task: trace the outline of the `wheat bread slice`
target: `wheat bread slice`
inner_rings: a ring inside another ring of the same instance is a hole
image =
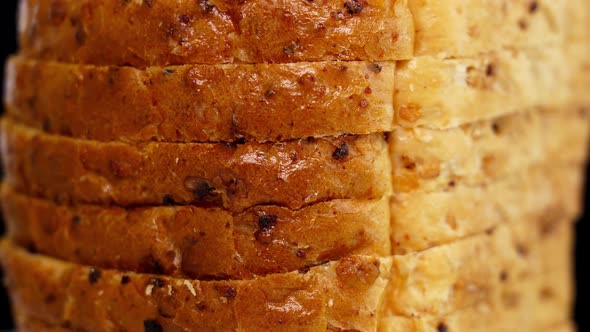
[[[551,44],[544,47],[534,48],[504,49],[469,57],[440,59],[435,57],[421,56],[405,61],[399,61],[396,66],[394,104],[396,123],[406,127],[420,126],[439,129],[446,129],[475,121],[491,118],[536,106],[559,106],[577,101],[572,92],[571,81],[579,72],[578,64],[583,61],[584,54],[575,55],[562,44]]]
[[[545,48],[497,51],[468,58],[446,59],[419,57],[399,63],[394,75],[394,63],[337,62],[255,65],[151,67],[143,70],[126,67],[99,67],[37,62],[18,57],[8,60],[5,102],[10,116],[28,125],[51,133],[103,141],[115,140],[132,141],[232,141],[246,138],[261,141],[344,134],[361,134],[391,130],[395,122],[402,126],[446,129],[466,123],[526,110],[536,105],[585,104],[585,75],[580,74],[585,56],[585,44],[574,43],[566,48],[559,45]],[[391,95],[395,83],[395,92],[392,105]],[[395,105],[395,121],[392,110]]]
[[[351,134],[365,134],[389,131],[393,128],[393,116],[394,62],[331,62],[278,64],[190,65],[140,69],[128,67],[101,67],[32,61],[22,57],[9,58],[6,66],[5,103],[8,114],[20,122],[51,133],[96,140],[191,142],[237,141],[241,139],[262,141]]]
[[[389,236],[390,215],[388,199],[370,200],[335,200],[316,204],[296,211],[274,206],[256,207],[236,215],[219,209],[208,209],[185,206],[128,209],[85,205],[72,206],[58,205],[51,201],[30,198],[17,193],[5,185],[1,198],[8,236],[22,246],[33,248],[37,252],[68,261],[100,267],[199,279],[246,279],[261,275],[301,270],[351,255],[387,256],[391,252]]]
[[[583,204],[584,173],[586,168],[579,164],[570,164],[538,165],[515,172],[510,176],[490,183],[477,186],[458,185],[445,191],[431,192],[413,192],[394,195],[391,201],[391,228],[392,252],[400,254],[428,248],[453,241],[471,234],[476,234],[501,223],[518,223],[521,219],[533,216],[551,218],[557,215],[577,216],[581,211]]]
[[[416,29],[416,55],[436,55],[440,57],[454,57],[472,55],[487,51],[524,46],[544,46],[552,42],[574,39],[583,36],[588,36],[586,11],[588,7],[584,0],[563,1],[539,0],[486,0],[464,1],[409,0],[408,4],[413,15]]]
[[[93,268],[60,261],[48,257],[28,253],[5,241],[1,255],[13,301],[22,313],[54,325],[66,322],[73,328],[91,326],[97,331],[108,330],[114,326],[132,331],[141,330],[143,320],[156,320],[166,330],[173,331],[188,326],[220,330],[276,329],[297,330],[355,329],[361,331],[376,330],[379,318],[397,315],[428,318],[440,317],[478,304],[492,296],[507,279],[506,274],[514,276],[525,275],[530,266],[526,256],[520,253],[519,246],[533,246],[537,232],[531,231],[541,225],[535,220],[527,220],[517,225],[499,226],[492,231],[443,246],[408,255],[379,259],[362,256],[351,256],[303,271],[271,275],[250,280],[198,281]]]
[[[181,1],[171,0],[132,1],[68,0],[47,2],[42,0],[25,0],[20,2],[19,19],[20,53],[28,57],[77,63],[128,65],[138,67],[157,65],[201,63],[265,63],[331,60],[389,60],[406,59],[412,56],[414,30],[413,21],[405,0],[363,0],[311,2],[305,0],[287,1],[257,1],[239,2],[220,0]]]
[[[121,3],[105,3],[98,0],[75,1],[71,0],[48,3],[38,0],[28,0],[21,3],[19,16],[21,53],[28,57],[78,63],[107,64],[140,66],[193,63],[268,62],[316,61],[324,59],[357,60],[395,60],[411,58],[415,46],[417,55],[434,55],[440,57],[473,55],[503,47],[540,46],[584,34],[585,21],[583,1],[558,2],[547,0],[530,0],[507,1],[482,0],[463,3],[427,0],[369,1],[330,1],[323,3],[299,1],[266,3],[259,1],[238,4],[227,1],[202,1],[197,4],[187,1],[133,1]]]
[[[46,257],[30,254],[4,242],[2,258],[8,272],[8,284],[12,292],[14,304],[24,314],[57,326],[67,322],[72,329],[89,328],[93,331],[111,331],[115,329],[124,329],[130,332],[144,330],[144,325],[157,326],[166,331],[176,331],[195,329],[202,331],[250,331],[279,329],[287,330],[325,331],[328,327],[366,331],[375,330],[375,315],[383,294],[390,261],[360,256],[351,256],[340,261],[312,268],[304,273],[277,274],[250,281],[198,281],[129,273],[112,270],[100,270],[59,261]]]
[[[571,324],[557,323],[562,321],[558,313],[565,309],[544,312],[545,316],[541,317],[535,309],[538,300],[537,296],[539,280],[549,281],[548,276],[540,270],[533,270],[541,266],[534,264],[547,259],[556,262],[564,257],[552,256],[548,257],[543,255],[551,246],[546,245],[546,239],[555,243],[561,242],[564,233],[556,232],[546,232],[546,228],[536,229],[529,227],[520,228],[520,236],[531,231],[539,236],[536,243],[528,243],[526,249],[518,249],[519,254],[528,260],[526,268],[501,272],[501,281],[498,288],[488,293],[486,297],[476,304],[439,317],[422,318],[418,317],[388,316],[379,318],[378,331],[413,332],[438,332],[442,330],[453,331],[550,331],[554,328],[559,328],[558,331],[567,331]],[[56,327],[58,323],[49,324],[22,313],[28,311],[26,306],[21,303],[16,303],[15,310],[21,331],[68,331],[70,328]],[[556,225],[558,229],[571,230],[571,223],[566,220]],[[101,331],[92,324],[85,327],[75,329],[81,331]],[[148,326],[161,326],[161,321],[153,320],[148,322]],[[153,282],[153,286],[165,287],[162,280]],[[138,281],[130,278],[128,282],[132,284]],[[55,317],[50,317],[50,321],[60,321]],[[72,327],[70,322],[62,326]],[[155,288],[151,288],[152,295]],[[171,331],[177,330],[172,327]]]
[[[391,194],[391,167],[387,152],[387,144],[382,133],[360,136],[347,136],[268,143],[247,142],[243,144],[203,143],[178,144],[153,142],[135,145],[116,142],[107,143],[48,135],[5,119],[2,123],[2,154],[7,183],[20,192],[61,201],[113,204],[124,206],[157,205],[172,201],[181,204],[188,203],[205,206],[222,207],[236,213],[257,205],[277,205],[297,209],[316,202],[345,198],[373,199]]]
[[[47,255],[73,262],[101,267],[202,279],[213,278],[251,278],[255,276],[292,271],[339,259],[351,254],[386,256],[391,252],[402,254],[421,250],[483,232],[502,223],[516,223],[523,219],[562,214],[575,215],[580,209],[580,199],[583,182],[582,168],[577,165],[540,165],[527,169],[501,181],[474,187],[459,186],[449,191],[426,194],[421,193],[400,195],[390,201],[387,197],[375,200],[336,200],[315,204],[296,211],[276,206],[257,206],[237,215],[219,209],[184,206],[128,208],[82,205],[70,206],[22,195],[9,186],[4,186],[0,196],[9,237],[21,245]]]
[[[590,136],[590,109],[571,106],[547,109],[534,109],[468,124],[447,130],[438,130],[422,128],[396,128],[390,135],[390,151],[394,176],[394,192],[399,193],[418,191],[438,191],[462,184],[470,185],[479,184],[508,176],[518,170],[526,169],[535,164],[567,162],[581,162],[587,159]]]

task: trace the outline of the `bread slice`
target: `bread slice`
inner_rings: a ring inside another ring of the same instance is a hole
[[[424,0],[360,1],[362,0],[315,2],[303,0],[266,3],[260,0],[241,3],[226,1],[201,0],[197,5],[188,0],[134,1],[107,3],[96,0],[70,0],[46,3],[40,0],[22,1],[19,18],[21,53],[28,57],[57,60],[66,62],[141,66],[191,63],[270,62],[316,61],[329,59],[350,60],[395,60],[411,58],[414,47],[414,31],[416,31],[416,54],[441,57],[474,55],[503,47],[542,46],[580,34],[572,31],[585,31],[585,9],[583,0],[560,2],[548,0],[526,0],[508,1],[482,0],[463,2]]]
[[[499,313],[493,312],[485,305],[481,305],[476,308],[461,311],[443,318],[444,319],[435,319],[427,322],[423,320],[400,317],[388,317],[380,320],[378,332],[438,332],[446,327],[448,331],[470,331],[474,332],[481,331],[511,332],[517,330],[523,332],[527,331],[560,332],[575,332],[574,325],[570,322],[557,324],[549,326],[531,328],[527,325],[515,320],[508,319],[515,315],[506,316],[505,314],[510,313],[514,314],[515,311],[503,311]],[[20,332],[65,332],[72,331],[72,329],[54,326],[36,319],[17,314],[17,323]],[[521,314],[517,317],[522,320],[527,317],[528,311],[524,310],[519,310],[515,313]],[[91,329],[78,329],[75,331],[84,332],[93,331]]]
[[[520,246],[517,251],[526,264],[510,270],[501,271],[497,287],[486,292],[476,304],[438,317],[406,317],[398,315],[381,316],[372,319],[378,320],[378,330],[382,332],[388,331],[403,332],[437,332],[441,330],[454,331],[548,331],[553,327],[565,328],[567,324],[561,323],[560,313],[563,309],[544,312],[542,317],[534,308],[539,304],[537,296],[539,289],[539,281],[550,282],[548,275],[540,272],[538,263],[542,261],[552,263],[564,258],[559,256],[543,256],[552,247],[546,245],[546,241],[556,244],[563,239],[560,232],[547,232],[530,224],[518,229],[514,234],[515,239],[531,238],[530,234],[536,235],[536,240],[527,242],[526,249],[521,241],[510,244]],[[129,328],[134,324],[131,318],[128,326],[114,323],[108,324],[103,320],[93,321],[84,326],[80,324],[81,330],[72,320],[61,324],[58,316],[52,316],[43,311],[39,313],[34,310],[38,306],[31,306],[35,292],[31,289],[24,289],[30,293],[25,296],[13,296],[19,327],[24,331],[68,331],[70,326],[83,331],[101,331],[113,326]],[[99,286],[104,293],[112,296],[113,292],[105,292],[105,287],[135,287],[134,291],[140,293],[146,288],[151,295],[135,295],[132,299],[143,296],[150,302],[162,301],[161,308],[167,308],[170,302],[165,300],[169,279],[161,278],[149,281],[140,278],[144,276],[127,274],[126,285],[116,285],[117,278],[111,285],[102,281],[106,278],[115,278],[110,272],[94,270],[95,284],[89,286],[89,281],[83,279],[88,276],[83,273],[77,282],[84,284],[91,295],[101,291],[93,289]],[[22,269],[29,263],[33,269],[41,270],[51,268],[55,276],[57,266],[66,264],[70,270],[82,268],[24,253],[13,248],[8,249],[4,246],[4,262],[11,261]],[[161,316],[167,311],[160,310],[155,320],[149,320],[148,324],[165,325],[172,317]],[[571,223],[565,221],[556,224],[556,229],[571,230]],[[175,331],[182,326],[170,324],[166,331]],[[141,320],[130,331],[142,331]],[[560,284],[565,286],[572,280],[561,280]],[[326,327],[318,326],[314,330],[325,331]],[[57,285],[56,289],[63,292],[64,287]],[[35,261],[43,261],[43,264],[31,264]],[[175,283],[171,281],[170,288],[174,290]],[[236,330],[236,327],[226,327],[226,330]],[[42,315],[49,323],[39,320]],[[53,295],[50,302],[56,301],[57,297]],[[565,247],[565,243],[561,243],[560,252]],[[94,307],[93,312],[98,312],[99,307]],[[274,328],[290,328],[278,325]],[[253,328],[254,332],[265,328]],[[558,291],[567,288],[558,286]],[[339,330],[330,326],[328,330]],[[60,308],[69,306],[61,303]],[[45,274],[42,279],[48,279]],[[222,330],[220,326],[215,330]],[[55,326],[68,326],[63,328]]]
[[[279,329],[290,330],[325,331],[327,327],[367,331],[375,329],[375,314],[382,297],[391,260],[379,260],[368,257],[352,256],[336,262],[313,268],[303,273],[278,274],[250,281],[197,281],[128,273],[111,270],[100,270],[59,261],[46,257],[29,254],[5,242],[2,251],[3,262],[8,269],[8,283],[15,306],[20,309],[21,313],[57,326],[67,322],[72,329],[88,328],[92,331],[111,331],[115,329],[124,329],[130,332],[143,331],[144,324],[159,326],[166,331],[197,330],[204,331],[253,331]]]
[[[21,57],[12,57],[7,64],[5,102],[8,114],[22,123],[52,133],[97,140],[193,142],[237,141],[241,139],[261,141],[353,134],[365,134],[390,131],[393,127],[394,62],[329,62],[280,64],[234,65],[192,65],[138,69],[130,67],[101,67],[32,61]]]
[[[532,219],[516,225],[498,227],[492,231],[447,245],[408,255],[377,259],[364,256],[351,256],[303,271],[271,275],[250,280],[198,281],[85,267],[26,252],[5,241],[2,246],[1,256],[14,304],[24,314],[54,325],[60,325],[67,321],[72,328],[91,326],[93,331],[106,331],[114,327],[140,332],[145,321],[156,321],[166,330],[174,331],[189,327],[205,330],[304,330],[308,331],[347,330],[374,331],[380,318],[398,315],[417,318],[440,317],[478,304],[494,295],[508,279],[524,277],[531,267],[527,257],[519,248],[533,246],[537,238],[539,222]]]
[[[51,136],[4,119],[2,123],[2,154],[7,182],[20,192],[62,201],[114,204],[123,206],[154,205],[171,202],[226,208],[233,212],[240,212],[255,205],[277,205],[297,209],[316,202],[345,198],[371,199],[387,196],[391,193],[391,166],[387,151],[387,144],[382,133],[362,136],[344,136],[333,138],[307,139],[273,143],[217,144],[200,143],[182,144],[160,143],[155,142],[133,145],[117,142],[107,143]]]
[[[68,261],[108,268],[202,279],[217,279],[221,278],[242,279],[262,275],[300,270],[355,254],[387,257],[391,252],[389,236],[390,215],[388,199],[372,200],[335,200],[316,204],[296,211],[274,206],[259,206],[237,215],[218,209],[206,209],[186,206],[127,209],[84,205],[70,207],[21,195],[4,186],[2,193],[2,207],[9,237],[21,245],[33,248],[38,252]]]
[[[575,107],[562,107],[554,109],[535,109],[468,124],[447,130],[438,130],[419,128],[396,128],[391,135],[390,150],[394,175],[394,192],[400,193],[418,191],[438,191],[462,184],[470,185],[488,183],[495,179],[502,178],[520,169],[528,169],[531,165],[549,162],[581,162],[587,159],[590,136],[590,109]]]
[[[540,48],[500,50],[472,57],[441,59],[426,56],[416,57],[410,60],[397,62],[396,69],[394,108],[396,112],[396,123],[409,127],[422,126],[439,129],[446,129],[482,119],[487,119],[535,106],[558,106],[574,102],[570,85],[572,78],[579,73],[578,63],[582,62],[582,53],[575,57],[563,44],[552,44]],[[499,5],[501,1],[492,0]],[[472,4],[480,1],[468,1]]]
[[[336,200],[315,204],[297,211],[275,206],[258,206],[238,215],[218,209],[188,206],[133,208],[129,209],[87,205],[68,206],[19,194],[8,186],[4,186],[1,197],[4,216],[9,236],[16,242],[39,252],[68,261],[103,267],[202,279],[235,278],[251,278],[255,276],[299,270],[354,254],[386,256],[391,252],[402,254],[421,250],[483,232],[503,223],[517,223],[524,219],[561,215],[573,216],[579,212],[583,182],[583,169],[577,165],[555,165],[527,168],[506,179],[486,185],[471,187],[460,185],[449,191],[398,195],[391,202],[386,198],[375,200]],[[112,233],[126,235],[113,237]]]
[[[41,0],[23,0],[20,6],[20,53],[28,57],[78,63],[127,65],[141,67],[156,65],[200,63],[261,63],[333,60],[389,60],[406,59],[412,56],[414,28],[413,21],[405,0],[393,0],[389,1],[333,0],[310,2],[306,0],[268,2],[260,0],[241,2],[222,0],[141,0],[128,1],[68,0],[49,2]]]
[[[519,223],[523,219],[535,217],[552,219],[555,215],[578,216],[582,209],[585,168],[581,164],[561,165],[539,165],[517,171],[510,176],[491,183],[474,186],[459,185],[446,191],[430,192],[414,192],[394,195],[391,202],[392,221],[391,226],[392,249],[394,253],[399,254],[425,249],[484,231],[501,223]]]
[[[544,46],[552,42],[575,38],[581,33],[588,35],[586,16],[583,14],[589,9],[584,0],[561,1],[543,0],[483,0],[467,1],[409,0],[408,3],[414,18],[416,29],[416,55],[437,55],[441,57],[452,57],[474,55],[481,52],[518,46]]]
[[[394,63],[335,62],[258,65],[238,65],[151,67],[143,70],[126,67],[95,67],[30,61],[18,56],[8,61],[5,97],[8,112],[14,119],[51,133],[98,140],[146,141],[150,140],[188,142],[194,141],[277,140],[343,134],[363,134],[391,130],[395,122],[407,127],[425,126],[430,128],[445,129],[471,122],[525,110],[536,105],[558,105],[574,102],[586,103],[584,70],[585,44],[577,43],[565,48],[560,45],[540,49],[506,50],[460,59],[440,59],[432,57],[420,57],[400,62],[394,73]],[[394,119],[391,95],[396,85],[393,103],[396,110]]]

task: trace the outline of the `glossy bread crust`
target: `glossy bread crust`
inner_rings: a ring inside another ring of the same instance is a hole
[[[580,212],[583,172],[581,165],[538,165],[491,184],[472,187],[462,185],[445,192],[404,194],[390,200],[335,200],[310,206],[297,211],[274,206],[259,206],[234,215],[221,210],[192,207],[161,207],[128,209],[85,205],[68,206],[25,196],[4,185],[2,193],[2,206],[9,237],[24,247],[34,248],[37,252],[73,262],[101,267],[194,278],[251,278],[256,275],[293,271],[354,254],[385,256],[391,253],[404,254],[452,242],[490,229],[504,223],[517,223],[527,219],[561,215],[575,216]],[[445,223],[439,222],[442,215]]]
[[[138,67],[157,65],[202,63],[265,63],[334,60],[389,60],[406,59],[412,56],[414,28],[413,21],[405,0],[332,0],[312,2],[306,0],[282,1],[257,0],[244,2],[225,0],[137,0],[131,1],[75,0],[46,1],[40,0],[23,0],[20,5],[19,18],[20,53],[27,57],[73,63],[84,63],[102,65],[128,65]]]
[[[382,133],[360,136],[344,136],[332,138],[308,139],[272,143],[216,144],[200,143],[182,144],[153,142],[135,145],[116,142],[106,143],[48,135],[4,119],[2,123],[2,154],[6,177],[5,181],[19,192],[65,202],[108,204],[116,204],[121,206],[160,205],[168,202],[225,208],[233,212],[240,212],[257,205],[277,205],[297,209],[317,202],[347,198],[370,199],[386,196],[391,193],[391,168],[387,153],[387,145]]]
[[[368,331],[376,329],[375,314],[379,307],[391,265],[389,259],[380,260],[364,256],[350,256],[340,261],[312,268],[307,271],[272,275],[254,280],[228,281],[198,281],[143,274],[126,273],[113,270],[102,270],[63,262],[42,256],[30,254],[4,241],[1,255],[4,266],[8,268],[7,282],[12,292],[13,303],[22,314],[38,319],[55,326],[60,326],[65,322],[74,330],[79,328],[91,331],[112,331],[114,327],[132,332],[143,332],[146,325],[159,327],[164,331],[183,331],[197,328],[201,331],[265,331],[277,329],[315,331],[325,331],[329,328]]]
[[[310,206],[297,211],[274,206],[263,206],[250,209],[243,213],[234,215],[222,210],[191,207],[160,207],[129,209],[83,205],[71,207],[57,204],[51,201],[30,198],[16,193],[6,186],[2,190],[2,205],[9,238],[22,246],[33,248],[40,253],[67,261],[99,267],[200,279],[247,279],[262,275],[300,270],[355,254],[385,257],[390,254],[389,227],[389,200],[335,200]]]
[[[203,142],[250,140],[271,141],[346,134],[365,134],[390,131],[393,127],[394,62],[333,62],[241,65],[188,65],[140,69],[128,67],[101,67],[32,61],[21,57],[12,57],[6,64],[5,105],[10,117],[28,125],[55,134],[102,141],[130,141]]]
[[[390,144],[390,153],[392,160],[394,193],[406,193],[419,191],[430,192],[446,190],[459,185],[477,185],[491,182],[508,176],[516,171],[527,169],[532,165],[544,163],[577,162],[581,163],[587,160],[590,140],[590,109],[581,107],[566,107],[534,109],[476,122],[446,130],[437,130],[422,128],[397,128],[391,133]]]
[[[555,228],[547,228],[546,225],[539,229],[528,227],[520,228],[520,232],[536,233],[536,242],[518,242],[520,256],[526,256],[527,264],[521,269],[502,272],[502,281],[497,288],[489,292],[476,304],[439,317],[413,318],[395,315],[378,318],[378,332],[438,332],[445,327],[449,331],[488,331],[492,330],[500,332],[523,331],[573,331],[572,326],[563,316],[568,306],[554,299],[571,298],[571,270],[566,269],[560,270],[557,277],[549,271],[558,265],[571,264],[570,254],[564,255],[571,247],[572,226],[569,221],[554,223]],[[26,306],[16,306],[16,316],[21,331],[47,332],[52,331],[64,332],[70,330],[38,320],[22,313],[28,311]],[[552,287],[552,298],[547,297],[547,286]],[[80,331],[95,331],[94,324]],[[539,306],[545,306],[544,311],[539,311]],[[553,307],[546,302],[553,303]],[[136,282],[129,279],[130,283]]]
[[[319,331],[345,329],[373,332],[380,318],[395,315],[430,318],[440,317],[464,308],[468,308],[488,299],[508,280],[504,275],[517,276],[523,273],[530,273],[534,266],[520,248],[534,247],[538,240],[538,231],[544,224],[532,219],[516,225],[499,226],[492,231],[430,250],[394,258],[377,259],[364,256],[351,256],[303,271],[272,275],[251,280],[215,281],[191,281],[160,276],[130,273],[86,267],[28,253],[5,241],[2,246],[1,255],[13,301],[22,313],[56,326],[68,321],[72,328],[85,328],[90,326],[92,331],[105,331],[114,326],[131,331],[141,331],[144,320],[157,321],[166,331],[175,331],[190,326],[205,330],[266,330],[274,328]]]

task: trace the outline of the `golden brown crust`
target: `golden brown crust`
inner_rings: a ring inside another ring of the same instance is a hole
[[[72,328],[91,326],[93,331],[108,330],[107,326],[115,326],[132,331],[141,330],[143,321],[156,319],[167,330],[174,331],[188,325],[208,330],[262,329],[287,328],[311,330],[342,329],[374,330],[379,319],[393,315],[429,318],[441,317],[501,295],[498,291],[511,278],[521,278],[535,266],[520,248],[534,247],[538,240],[538,231],[544,224],[532,219],[510,226],[499,226],[493,231],[429,250],[404,256],[394,256],[392,270],[389,259],[375,259],[364,256],[350,256],[341,260],[300,272],[277,274],[251,280],[231,281],[187,281],[160,276],[145,275],[109,270],[99,270],[26,253],[5,241],[2,247],[2,260],[8,274],[8,283],[15,305],[22,313],[55,325],[68,321]],[[177,310],[170,313],[170,305]]]
[[[12,301],[21,313],[58,327],[66,321],[73,330],[79,328],[94,331],[112,331],[114,327],[132,332],[144,330],[144,324],[161,327],[166,331],[181,331],[198,329],[202,331],[250,331],[271,330],[324,331],[329,327],[370,331],[375,329],[375,313],[380,303],[390,265],[389,259],[379,260],[362,256],[351,256],[340,261],[312,268],[306,273],[292,273],[272,275],[260,279],[245,281],[196,281],[121,272],[112,270],[100,270],[59,261],[27,253],[5,242],[2,246],[2,261],[7,270],[7,280],[12,293]]]
[[[2,155],[6,174],[5,181],[20,192],[61,201],[113,204],[124,206],[159,205],[166,201],[227,208],[235,213],[257,205],[277,205],[297,209],[317,202],[345,198],[373,199],[391,194],[391,170],[387,152],[387,146],[382,133],[363,136],[347,136],[271,143],[219,144],[193,143],[188,144],[158,143],[154,142],[136,145],[115,142],[105,143],[73,139],[49,135],[16,124],[5,119],[2,123]]]
[[[436,130],[421,128],[396,128],[391,135],[390,150],[394,175],[394,192],[401,193],[419,191],[434,191],[447,190],[455,186],[463,184],[469,185],[489,183],[496,179],[505,177],[519,170],[526,169],[535,164],[565,162],[582,162],[586,160],[590,141],[590,110],[573,106],[553,109],[535,109],[477,122],[446,130]]]
[[[547,228],[546,224],[536,229],[527,225],[518,229],[515,236],[521,239],[530,237],[523,234],[535,234],[535,240],[528,242],[515,241],[520,256],[526,258],[526,266],[504,271],[500,277],[502,281],[498,287],[486,293],[481,302],[440,317],[405,317],[396,315],[379,318],[379,332],[439,332],[441,328],[450,331],[496,331],[501,332],[516,331],[573,331],[573,325],[565,323],[568,318],[563,314],[569,310],[569,306],[553,299],[567,296],[571,297],[571,269],[562,269],[564,264],[571,264],[570,254],[563,254],[571,249],[572,224],[566,221],[554,224],[555,228]],[[55,331],[64,332],[69,330],[30,317],[22,312],[30,312],[26,305],[19,304],[13,308],[22,331],[46,332]],[[559,268],[558,275],[569,275],[569,277],[557,279],[547,271]],[[553,287],[553,298],[547,298],[546,285]],[[92,323],[86,331],[98,331]],[[545,306],[544,311],[538,311],[539,306]],[[129,279],[130,284],[137,281]],[[548,300],[553,306],[547,306]],[[155,288],[151,288],[152,294]],[[538,296],[543,294],[544,298]],[[55,318],[50,320],[56,322]]]
[[[347,70],[342,72],[339,63],[314,64],[310,63],[270,65],[185,66],[175,67],[176,73],[166,74],[161,67],[141,70],[124,67],[97,67],[42,63],[15,58],[8,63],[7,87],[5,96],[8,112],[15,118],[32,126],[63,135],[101,140],[143,141],[152,139],[167,141],[200,141],[235,140],[241,137],[258,140],[290,139],[311,136],[336,135],[340,133],[361,134],[390,130],[392,126],[391,99],[393,67],[390,63],[381,63],[379,67],[358,62],[346,64]],[[444,129],[478,120],[491,118],[527,109],[535,105],[560,107],[564,102],[588,103],[584,71],[585,47],[578,42],[565,48],[560,46],[516,51],[504,50],[462,59],[439,59],[431,57],[420,57],[400,63],[395,75],[395,91],[396,122],[409,127],[423,126]],[[256,75],[247,77],[244,85],[243,68],[250,68]],[[227,80],[212,78],[226,75]],[[220,91],[228,98],[219,99]],[[195,67],[200,73],[195,80]],[[332,83],[341,88],[331,88]]]
[[[416,47],[415,51],[417,55],[437,55],[443,57],[472,55],[505,47],[544,46],[552,42],[575,38],[581,34],[588,35],[586,14],[587,8],[583,0],[564,1],[540,0],[481,0],[469,1],[409,0],[408,4],[413,15],[416,29]]]
[[[480,120],[487,119],[537,106],[550,107],[577,102],[579,97],[572,93],[572,80],[579,72],[578,64],[585,58],[583,54],[574,55],[561,43],[538,48],[513,50],[500,50],[466,58],[439,59],[434,57],[423,56],[396,63],[394,108],[396,112],[396,122],[407,127],[423,126],[432,128],[445,129]]]
[[[516,223],[523,219],[560,215],[574,215],[579,212],[583,181],[583,169],[577,165],[541,165],[518,172],[508,178],[486,185],[471,187],[459,186],[449,191],[425,194],[419,193],[399,195],[391,202],[391,233],[390,228],[389,204],[386,199],[375,201],[339,200],[316,204],[298,211],[272,206],[256,207],[236,216],[220,210],[189,207],[162,207],[131,209],[85,206],[70,207],[20,195],[5,185],[2,192],[2,205],[9,236],[22,245],[33,247],[41,253],[69,261],[101,267],[202,278],[220,277],[248,278],[254,275],[291,271],[353,254],[385,256],[392,250],[396,254],[403,254],[439,245],[482,232],[503,223]],[[447,223],[439,223],[440,216],[445,216]],[[390,249],[389,232],[394,245]],[[116,238],[111,234],[128,234]]]
[[[311,2],[306,0],[286,1],[266,1],[258,0],[243,2],[224,0],[175,1],[169,0],[131,1],[77,0],[44,1],[40,0],[22,0],[20,6],[19,27],[20,51],[24,56],[66,62],[139,66],[198,63],[250,63],[334,60],[389,60],[406,59],[412,56],[414,31],[412,19],[405,0],[334,0]]]
[[[391,210],[392,220],[391,229],[392,249],[395,254],[402,254],[451,242],[457,239],[484,231],[502,223],[518,223],[523,219],[544,217],[552,218],[557,215],[578,216],[583,205],[583,192],[585,167],[579,164],[562,164],[540,165],[515,171],[511,176],[478,186],[466,186],[460,185],[445,191],[431,192],[417,192],[397,194],[391,199]]]
[[[11,117],[30,126],[55,134],[98,140],[194,142],[235,141],[241,139],[263,141],[349,134],[364,134],[389,131],[393,128],[393,109],[392,105],[394,62],[347,62],[241,65],[192,65],[138,69],[127,67],[97,67],[30,61],[22,57],[14,57],[7,62],[5,105]]]
[[[33,248],[37,252],[71,262],[101,267],[200,279],[221,278],[242,279],[262,275],[300,270],[355,254],[385,257],[390,254],[389,227],[389,204],[387,199],[373,201],[359,200],[338,200],[317,204],[297,211],[271,206],[256,207],[236,216],[218,209],[204,209],[192,207],[162,207],[130,209],[83,206],[70,207],[23,196],[4,186],[2,193],[2,207],[9,237],[21,245]]]

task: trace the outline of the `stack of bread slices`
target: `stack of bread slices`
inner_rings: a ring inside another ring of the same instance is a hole
[[[7,60],[5,116],[1,123],[1,152],[5,173],[1,198],[7,231],[0,254],[20,331],[150,332],[203,331],[383,331],[399,332],[570,331],[572,226],[581,209],[580,198],[590,130],[590,3],[580,0],[20,0],[19,17],[20,53]]]

